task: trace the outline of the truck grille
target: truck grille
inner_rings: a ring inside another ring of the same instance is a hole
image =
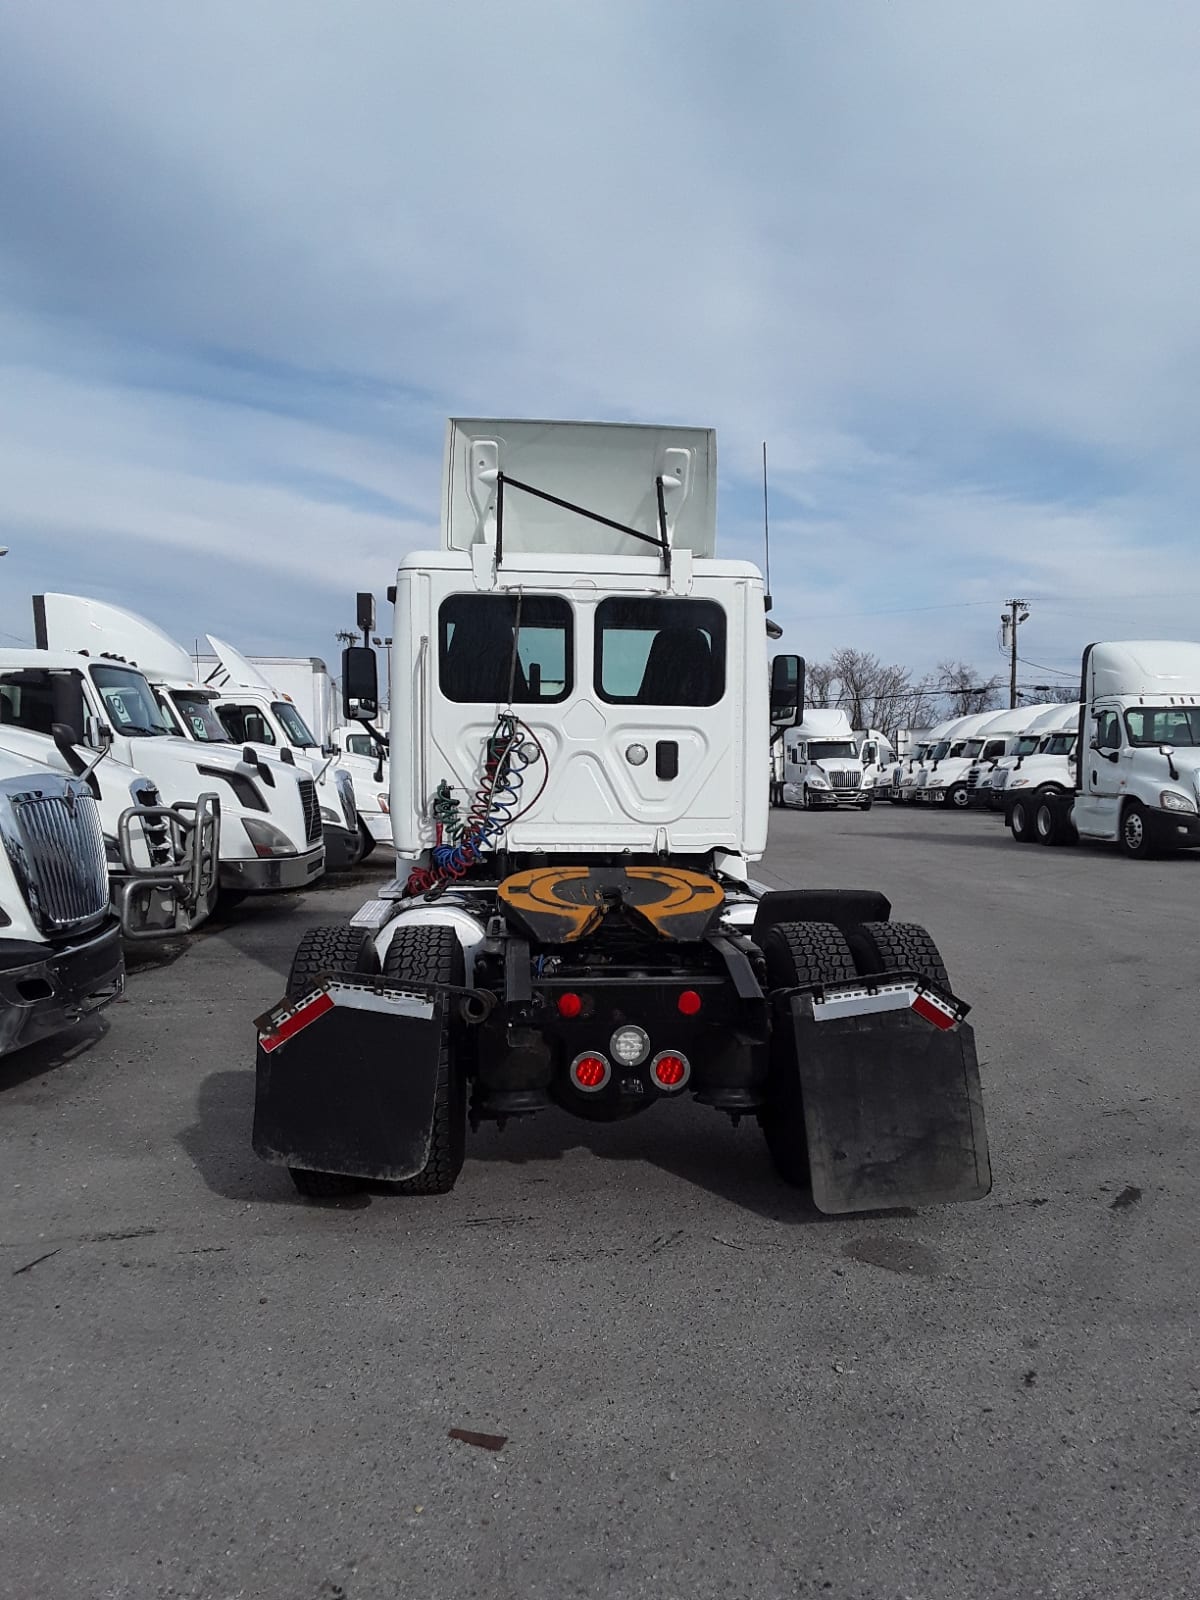
[[[994,771],[991,782],[992,790],[1001,789],[1007,786],[1009,775],[1009,769],[1003,768]]]
[[[837,790],[857,790],[861,784],[861,774],[851,771],[835,770],[828,773],[829,780],[832,787]]]
[[[10,826],[4,826],[4,842],[13,869],[28,900],[32,916],[44,935],[72,932],[103,917],[109,909],[109,885],[103,833],[96,800],[82,785],[64,779],[60,787],[8,792]]]
[[[300,778],[299,786],[304,816],[307,843],[311,845],[319,842],[322,837],[322,825],[319,801],[315,781],[310,778]]]
[[[978,769],[971,769],[968,774],[967,783],[967,787],[969,791],[975,790],[978,785],[980,775]]]

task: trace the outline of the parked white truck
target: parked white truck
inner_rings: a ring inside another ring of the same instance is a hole
[[[302,1194],[327,1196],[383,1179],[409,1194],[448,1191],[463,1165],[467,1123],[538,1114],[554,1103],[585,1120],[610,1122],[693,1095],[700,1104],[760,1122],[770,1156],[785,1181],[810,1183],[818,1207],[834,1212],[980,1197],[990,1186],[974,1042],[926,931],[892,921],[885,897],[865,890],[764,890],[750,867],[767,846],[769,727],[796,728],[804,705],[800,658],[776,656],[768,680],[763,582],[754,566],[715,557],[715,438],[707,429],[461,420],[448,427],[440,549],[404,555],[396,576],[390,738],[412,758],[391,763],[390,815],[400,874],[346,924],[311,930],[298,947],[284,998],[259,1019],[254,1149],[288,1169]],[[376,656],[366,646],[346,651],[341,670],[348,719],[369,721],[379,704]]]
[[[1200,845],[1200,643],[1151,640],[1101,642],[1084,650],[1073,792],[1065,793],[1047,783],[1030,792],[1009,790],[1005,818],[1015,839],[1056,845],[1080,839],[1118,843],[1126,855],[1137,858]]]
[[[176,735],[145,675],[127,662],[64,649],[0,650],[0,685],[33,690],[11,703],[15,724],[44,735],[51,746],[53,723],[63,724],[75,735],[70,741],[84,757],[107,750],[149,778],[167,805],[195,804],[203,794],[216,793],[221,803],[219,883],[229,900],[245,894],[300,889],[315,883],[325,868],[320,815],[313,779],[294,770],[247,761],[226,745],[201,746]],[[45,639],[44,617],[35,605],[35,630]]]
[[[53,647],[100,659],[106,658],[137,666],[152,687],[163,726],[173,737],[203,748],[188,752],[192,763],[209,760],[219,750],[223,761],[231,760],[265,773],[259,787],[271,788],[280,763],[288,770],[281,784],[286,795],[295,784],[294,774],[305,781],[303,792],[306,802],[315,797],[320,818],[325,867],[347,864],[347,857],[359,855],[357,824],[350,781],[321,783],[320,775],[329,764],[329,757],[309,758],[308,753],[277,745],[269,732],[262,741],[251,738],[236,740],[217,714],[221,698],[196,680],[193,661],[184,648],[148,619],[113,603],[68,594],[48,593],[34,597],[37,638]],[[306,783],[311,778],[316,786],[311,792]]]
[[[994,710],[960,717],[950,725],[931,750],[917,785],[917,799],[924,803],[943,807],[948,810],[966,810],[970,804],[969,778],[973,762],[977,759],[983,746],[979,733],[996,715]]]
[[[783,805],[813,809],[851,805],[864,810],[871,806],[872,793],[863,789],[863,764],[847,713],[837,709],[807,708],[797,726],[786,731],[783,737],[783,769],[781,799]]]
[[[1022,707],[1004,714],[1004,719],[989,733],[984,755],[988,759],[981,762],[977,785],[973,798],[976,804],[994,811],[1003,810],[1005,790],[1016,767],[1037,752],[1047,732],[1061,726],[1063,709],[1060,704]]]
[[[1012,764],[1002,769],[1005,785],[999,792],[1012,805],[1015,816],[1015,832],[1032,838],[1035,828],[1037,803],[1049,793],[1063,800],[1073,795],[1076,783],[1076,766],[1080,704],[1056,705],[1041,716],[1028,732],[1038,736],[1037,748],[1031,753],[1023,753],[1012,758]]]

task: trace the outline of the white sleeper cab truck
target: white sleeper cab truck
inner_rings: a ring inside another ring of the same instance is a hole
[[[165,805],[155,785],[142,773],[120,761],[107,749],[95,752],[77,747],[75,729],[53,719],[53,704],[45,706],[46,718],[39,717],[30,701],[48,691],[43,678],[24,684],[10,673],[0,685],[0,752],[35,769],[83,779],[92,795],[100,821],[113,908],[126,939],[156,939],[189,932],[206,920],[215,905],[218,885],[220,806],[215,793],[201,794],[194,804]],[[46,735],[15,724],[19,716],[29,723],[45,720],[52,732]]]
[[[350,777],[324,779],[332,759],[306,747],[313,739],[297,714],[292,727],[302,738],[294,742],[273,718],[268,704],[263,712],[255,705],[251,737],[240,737],[246,729],[231,730],[220,717],[221,695],[198,682],[193,660],[182,647],[155,624],[123,607],[85,597],[51,593],[33,597],[38,645],[136,665],[150,683],[169,733],[200,745],[239,746],[241,760],[251,766],[281,763],[314,780],[320,812],[326,867],[348,865],[360,857],[358,826]],[[281,708],[286,714],[295,712],[289,704]]]
[[[119,760],[148,776],[167,806],[195,804],[203,794],[215,794],[220,801],[219,884],[222,896],[232,902],[245,894],[300,889],[316,881],[325,868],[319,812],[313,780],[290,769],[250,763],[226,746],[200,746],[176,736],[144,674],[128,663],[60,650],[0,650],[0,689],[15,678],[39,682],[58,709],[51,719],[70,730],[70,741],[84,757],[107,750]],[[38,701],[31,700],[18,725],[49,735],[53,732]]]
[[[950,719],[935,726],[922,736],[893,772],[893,784],[889,796],[893,802],[906,804],[915,802],[925,780],[926,768],[932,754],[947,730],[952,728],[958,719]]]
[[[337,763],[337,752],[328,738],[319,741],[292,698],[265,678],[262,671],[232,646],[211,635],[207,635],[219,663],[206,681],[216,689],[215,712],[235,743],[251,745],[258,751],[307,765],[317,783],[328,868],[341,871],[357,864],[373,845],[373,836],[357,815],[354,784],[350,773]]]
[[[783,804],[813,809],[843,804],[869,810],[873,796],[863,788],[863,764],[847,714],[842,710],[811,708],[805,710],[799,725],[786,731],[783,737]]]
[[[1139,859],[1200,843],[1200,643],[1152,640],[1096,643],[1084,650],[1073,792],[1065,795],[1046,784],[1033,792],[1009,791],[1006,801],[1006,819],[1015,840],[1052,844],[1070,843],[1080,839],[1118,843],[1126,855]]]
[[[768,675],[763,578],[750,564],[715,557],[715,436],[700,428],[456,420],[448,426],[440,548],[403,557],[395,581],[390,737],[412,757],[391,763],[390,815],[400,874],[349,921],[309,931],[297,949],[285,995],[259,1019],[254,1149],[288,1169],[303,1195],[331,1195],[380,1179],[419,1195],[450,1190],[464,1161],[466,1125],[541,1114],[553,1104],[591,1122],[669,1111],[682,1097],[761,1126],[775,1168],[832,1213],[980,1197],[990,1180],[973,1036],[928,933],[893,920],[883,895],[858,889],[763,890],[751,875],[768,837],[768,729],[799,724],[805,686],[799,657],[777,656]],[[342,658],[347,718],[371,725],[379,700],[374,652],[359,646]]]
[[[125,980],[120,923],[112,911],[102,825],[94,796],[83,778],[62,775],[24,757],[0,748],[0,1055],[64,1030],[120,995]]]
[[[1038,804],[1049,795],[1068,803],[1073,796],[1076,784],[1076,766],[1080,704],[1059,705],[1039,718],[1034,726],[1040,728],[1037,748],[1033,753],[1016,756],[1010,768],[1003,769],[1006,785],[1002,791],[1014,810],[1010,823],[1018,837],[1034,837]]]
[[[930,752],[917,797],[921,802],[961,811],[969,807],[971,798],[970,777],[972,767],[984,746],[979,731],[996,716],[994,711],[972,714],[959,718]]]
[[[1061,707],[1027,706],[1008,710],[999,714],[986,731],[972,803],[995,810],[1003,809],[1003,792],[1015,763],[1036,750],[1045,728],[1053,722]]]
[[[885,789],[890,786],[890,775],[896,756],[896,751],[886,735],[876,729],[867,729],[853,734],[863,768],[862,789],[874,798],[877,789]]]

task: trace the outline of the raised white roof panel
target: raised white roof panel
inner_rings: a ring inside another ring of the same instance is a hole
[[[603,423],[451,418],[447,427],[442,502],[442,540],[444,548],[465,550],[476,544],[494,544],[498,473],[658,539],[659,519],[656,478],[663,477],[669,541],[673,547],[690,549],[697,557],[712,558],[716,546],[716,441],[712,429]],[[503,498],[503,552],[652,555],[652,548],[622,532],[535,497],[506,483]]]
[[[183,647],[154,624],[131,610],[91,598],[57,593],[34,596],[35,635],[38,648],[55,651],[84,652],[94,657],[107,653],[118,655],[154,678],[193,682],[196,678],[196,665]]]
[[[1093,645],[1087,662],[1093,697],[1117,696],[1194,697],[1200,693],[1200,642],[1150,640],[1104,642]]]

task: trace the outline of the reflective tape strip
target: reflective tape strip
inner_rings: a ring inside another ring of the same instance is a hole
[[[374,990],[341,983],[331,983],[287,1009],[278,1009],[259,1020],[260,1042],[265,1053],[271,1053],[337,1005],[345,1009],[370,1011],[425,1020],[432,1019],[436,1004],[430,996],[410,991]]]
[[[308,1025],[333,1008],[335,1002],[327,991],[319,991],[303,1001],[298,1008],[287,1014],[268,1031],[259,1035],[264,1052],[269,1053],[278,1048]]]
[[[954,1011],[937,997],[927,992],[919,992],[913,997],[912,1008],[914,1012],[940,1029],[951,1029],[959,1020]]]

